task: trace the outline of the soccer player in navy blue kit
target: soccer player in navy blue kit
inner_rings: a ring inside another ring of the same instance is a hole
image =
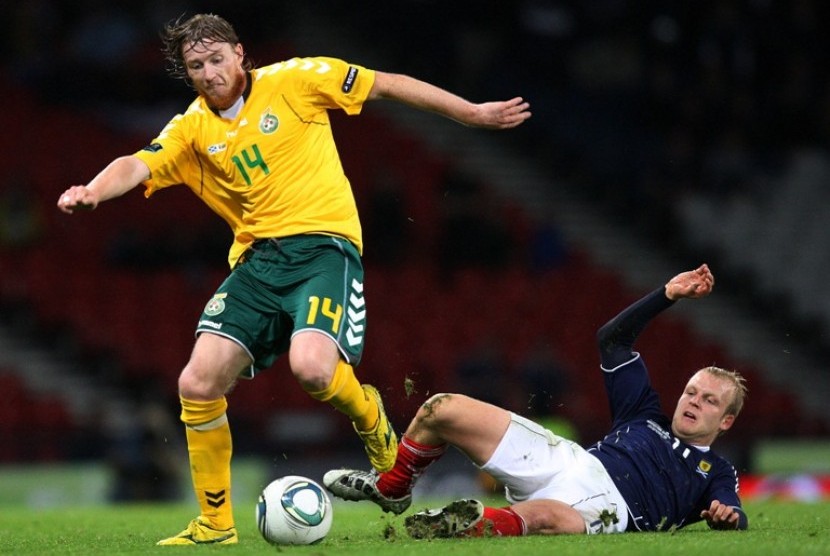
[[[401,514],[411,505],[411,491],[418,477],[452,445],[464,453],[478,466],[504,485],[509,507],[487,507],[473,499],[458,500],[442,508],[415,513],[404,520],[409,535],[418,538],[495,535],[606,533],[673,530],[705,519],[711,529],[740,530],[749,526],[738,495],[738,482],[735,468],[709,448],[718,437],[730,428],[741,409],[746,395],[745,381],[739,373],[713,366],[701,368],[688,380],[671,418],[663,414],[658,396],[651,386],[643,358],[633,348],[636,339],[650,321],[681,298],[695,299],[707,296],[714,286],[714,277],[705,263],[696,269],[678,274],[661,287],[629,306],[598,331],[601,366],[612,414],[612,430],[603,440],[586,449],[517,414],[461,394],[437,394],[422,405],[401,440],[395,465],[389,473],[342,469],[327,472],[323,482],[334,495],[347,500],[371,500],[390,513]]]

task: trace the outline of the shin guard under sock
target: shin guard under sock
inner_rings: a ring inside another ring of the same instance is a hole
[[[466,536],[522,536],[526,534],[526,526],[523,519],[513,510],[509,507],[499,508],[489,507],[485,507],[483,517],[473,528],[466,532]]]
[[[398,453],[394,467],[388,472],[381,474],[376,485],[379,491],[385,496],[392,498],[399,498],[409,494],[418,478],[428,466],[441,457],[446,451],[448,445],[429,446],[420,444],[403,435],[398,446]]]
[[[377,423],[379,416],[379,410],[373,398],[365,394],[360,383],[354,375],[353,367],[341,359],[336,367],[331,383],[324,390],[315,392],[308,391],[308,394],[315,399],[330,403],[334,408],[348,416],[358,430],[363,431],[372,430]]]
[[[201,509],[201,515],[209,521],[211,526],[219,531],[234,527],[231,499],[231,469],[232,443],[230,430],[226,414],[227,400],[223,397],[217,400],[207,401],[196,401],[180,398],[182,408],[181,419],[185,425],[193,487]]]

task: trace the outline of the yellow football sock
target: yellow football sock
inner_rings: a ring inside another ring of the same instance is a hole
[[[365,431],[371,430],[377,423],[379,416],[379,409],[374,399],[366,395],[354,374],[353,367],[341,359],[337,365],[331,382],[324,390],[316,392],[307,392],[315,399],[330,403],[334,408],[348,416],[353,422],[358,430]]]
[[[227,402],[225,397],[210,401],[199,401],[189,400],[180,397],[182,409],[181,420],[186,426],[186,433],[193,486],[201,509],[201,515],[206,518],[214,529],[224,530],[234,526],[231,499],[231,472],[232,440],[226,412]]]

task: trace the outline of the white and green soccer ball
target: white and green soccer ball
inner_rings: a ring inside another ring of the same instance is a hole
[[[331,501],[324,489],[316,482],[303,476],[289,475],[275,480],[266,486],[260,495],[256,508],[256,520],[258,528],[265,540],[274,545],[295,545],[312,544],[322,541],[328,533],[332,525],[333,511]]]

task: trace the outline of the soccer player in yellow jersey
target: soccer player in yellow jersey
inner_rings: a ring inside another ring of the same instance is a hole
[[[175,115],[150,145],[136,153],[115,159],[87,184],[69,187],[58,199],[58,208],[66,213],[92,208],[144,184],[146,197],[165,187],[183,184],[229,224],[235,237],[229,253],[230,274],[206,305],[197,325],[195,347],[179,378],[178,385],[194,489],[201,512],[180,534],[160,541],[159,545],[230,544],[238,542],[231,506],[231,440],[225,395],[240,375],[251,377],[287,351],[291,372],[305,391],[347,415],[364,443],[370,463],[379,473],[390,470],[397,456],[397,438],[385,414],[380,395],[374,387],[359,382],[352,371],[362,354],[366,313],[364,306],[361,227],[350,184],[343,171],[331,131],[328,110],[341,109],[351,115],[359,114],[366,100],[392,99],[457,121],[468,126],[495,129],[514,128],[530,117],[529,104],[519,97],[505,101],[473,103],[413,77],[377,71],[328,57],[297,58],[253,69],[231,23],[211,13],[171,22],[164,30],[163,41],[172,76],[183,78],[199,94],[183,114]]]

